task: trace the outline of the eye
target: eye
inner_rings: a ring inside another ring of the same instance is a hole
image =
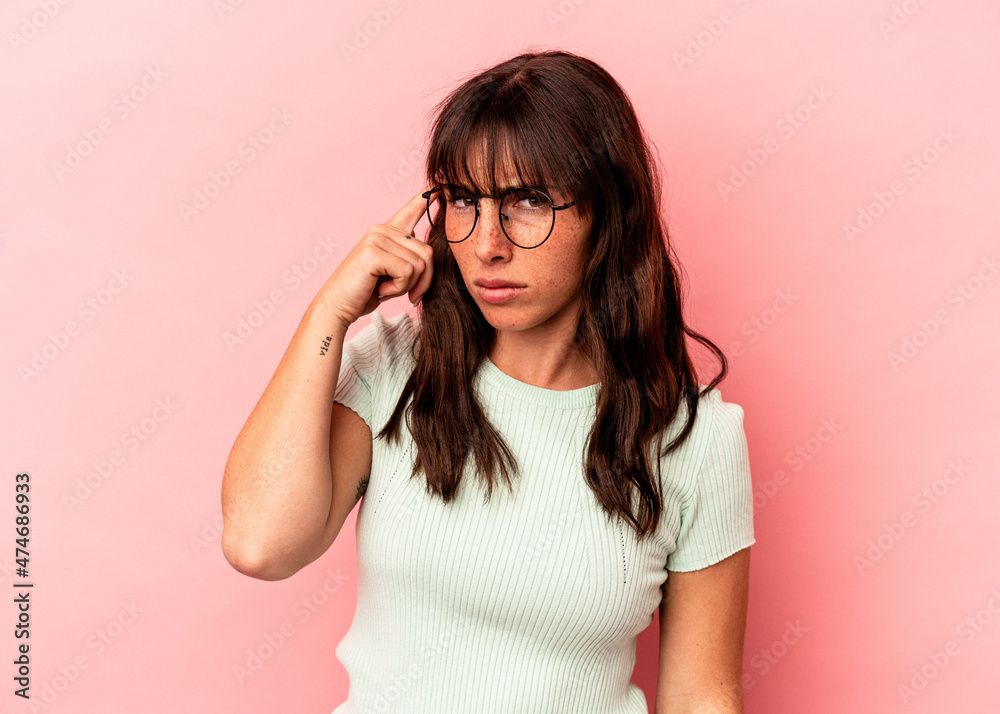
[[[450,188],[445,191],[445,198],[449,207],[458,210],[463,210],[475,207],[475,200],[471,192],[457,187],[455,188]]]
[[[533,190],[525,189],[524,190],[513,192],[510,198],[519,209],[535,209],[548,207],[549,203],[543,195]]]

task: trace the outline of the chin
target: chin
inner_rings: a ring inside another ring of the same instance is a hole
[[[504,306],[497,306],[486,303],[480,308],[484,318],[494,329],[501,330],[521,330],[526,329],[525,321],[511,314],[511,308]]]

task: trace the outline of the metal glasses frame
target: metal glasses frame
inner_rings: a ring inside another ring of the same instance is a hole
[[[475,202],[476,213],[473,224],[468,235],[457,241],[449,240],[438,232],[431,221],[431,226],[435,233],[440,237],[450,243],[459,243],[464,241],[473,233],[480,214],[480,198],[491,198],[497,200],[498,214],[502,230],[506,238],[514,245],[523,249],[531,249],[539,247],[546,241],[553,231],[555,222],[555,213],[553,213],[552,225],[546,237],[536,245],[529,247],[521,246],[513,241],[505,229],[501,208],[505,199],[509,194],[519,191],[530,190],[541,194],[547,199],[553,211],[564,210],[576,204],[575,200],[559,206],[554,205],[552,198],[545,192],[535,188],[525,187],[511,187],[502,192],[499,196],[487,194],[474,194],[462,198],[472,198]],[[431,205],[431,196],[436,192],[446,186],[454,186],[450,184],[439,184],[420,195],[427,200],[427,212],[430,217]]]

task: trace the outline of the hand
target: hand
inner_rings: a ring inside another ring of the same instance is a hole
[[[413,304],[429,290],[433,277],[433,249],[426,243],[412,237],[411,233],[426,210],[426,201],[421,194],[432,187],[427,186],[411,199],[386,223],[372,225],[330,277],[321,291],[328,306],[347,328],[362,316],[371,313],[385,299],[409,293],[410,300]]]

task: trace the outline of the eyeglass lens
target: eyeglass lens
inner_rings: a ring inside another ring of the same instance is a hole
[[[506,194],[499,208],[502,230],[515,245],[526,248],[536,247],[546,240],[554,224],[554,211],[551,202],[544,193],[528,188],[518,188]],[[471,192],[457,187],[445,186],[436,188],[428,199],[429,217],[436,233],[449,242],[455,243],[465,240],[473,231],[477,222],[476,202]],[[444,236],[440,232],[438,226],[444,226]],[[484,204],[479,212],[487,210]]]

